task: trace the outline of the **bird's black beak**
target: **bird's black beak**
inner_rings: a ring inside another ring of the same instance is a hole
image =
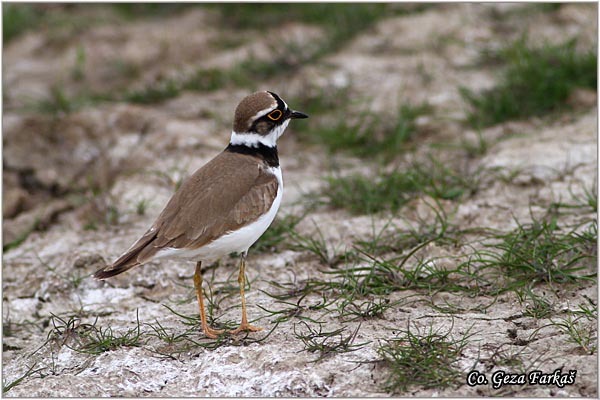
[[[308,115],[307,115],[303,113],[298,111],[293,111],[293,109],[290,118],[293,119],[303,119],[308,118]]]

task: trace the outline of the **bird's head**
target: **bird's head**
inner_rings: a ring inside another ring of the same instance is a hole
[[[243,99],[236,108],[235,112],[232,135],[230,143],[234,145],[245,145],[251,147],[255,147],[261,144],[270,147],[275,147],[277,139],[282,135],[291,119],[309,118],[306,114],[290,109],[286,103],[277,94],[267,91],[261,91],[252,94]]]

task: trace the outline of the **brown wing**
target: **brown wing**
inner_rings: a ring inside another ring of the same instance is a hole
[[[277,177],[265,169],[261,161],[251,156],[223,152],[197,171],[183,183],[179,190],[175,193],[150,229],[124,254],[111,265],[97,272],[94,276],[100,280],[119,274],[152,258],[163,247],[179,248],[198,248],[212,241],[225,233],[239,228],[255,220],[270,209],[277,192]]]

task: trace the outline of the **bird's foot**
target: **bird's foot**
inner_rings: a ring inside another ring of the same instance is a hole
[[[243,331],[256,332],[260,331],[264,328],[254,326],[249,324],[250,323],[242,323],[237,329],[231,330],[229,332],[230,334],[235,335]]]
[[[203,326],[203,331],[206,337],[210,338],[211,339],[215,339],[220,335],[224,333],[224,330],[219,330],[213,329],[207,326],[205,326],[204,328]]]

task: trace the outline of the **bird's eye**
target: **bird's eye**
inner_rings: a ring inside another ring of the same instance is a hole
[[[275,110],[273,111],[267,115],[270,120],[276,121],[280,119],[283,114],[282,111],[278,110]]]

